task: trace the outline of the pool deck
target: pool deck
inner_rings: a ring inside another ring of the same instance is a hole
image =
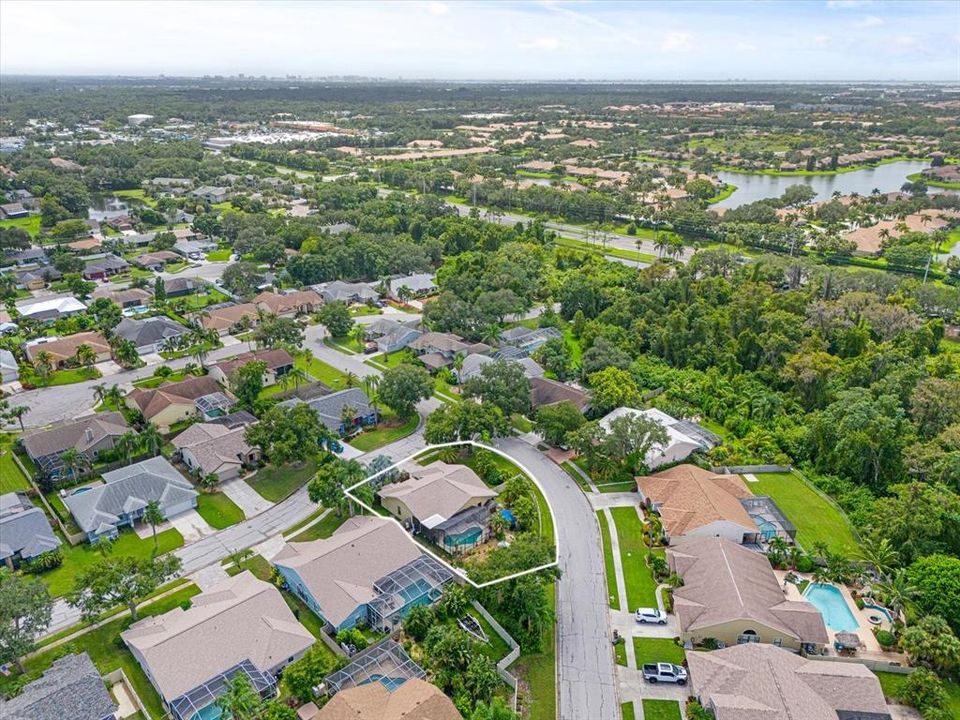
[[[873,626],[869,620],[869,615],[876,613],[868,608],[862,610],[858,608],[848,588],[843,585],[835,585],[840,591],[849,609],[860,625],[857,632],[863,645],[856,653],[856,657],[887,662],[899,662],[906,665],[906,656],[901,653],[883,650],[877,641],[872,631]],[[790,600],[801,601],[805,599],[800,592],[797,586],[792,583],[786,583],[786,599]],[[827,655],[838,655],[832,646],[838,631],[826,626],[829,642],[826,652]],[[776,576],[783,587],[786,571],[774,570]],[[797,576],[812,582],[812,574],[793,572]],[[885,618],[879,627],[890,631],[890,624]]]

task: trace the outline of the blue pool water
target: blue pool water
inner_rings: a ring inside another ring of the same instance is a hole
[[[390,692],[392,692],[401,686],[407,679],[402,677],[393,678],[378,674],[373,674],[364,684],[378,681]]]
[[[407,603],[413,602],[428,592],[431,586],[427,581],[421,579],[401,590],[400,594]]]
[[[474,545],[482,533],[482,528],[473,528],[462,533],[446,536],[444,542],[449,547],[456,547]]]
[[[888,622],[892,624],[893,620],[890,612],[886,608],[873,604],[869,602],[865,602],[864,607],[865,609],[877,614],[882,615]]]
[[[859,629],[859,623],[851,611],[839,589],[833,585],[825,584],[810,584],[804,594],[805,598],[818,609],[822,616],[826,625],[830,628],[837,631],[855,631]]]
[[[191,720],[220,720],[223,711],[214,703],[201,709],[192,716]]]

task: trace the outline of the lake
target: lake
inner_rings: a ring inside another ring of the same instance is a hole
[[[854,192],[864,196],[869,195],[875,187],[884,193],[899,190],[908,176],[929,167],[929,162],[922,160],[905,160],[880,165],[876,167],[832,175],[796,176],[778,176],[750,173],[738,173],[722,171],[717,173],[720,179],[738,188],[731,196],[715,204],[714,208],[732,208],[767,198],[778,197],[791,185],[806,184],[817,192],[816,200],[827,200],[835,190],[846,196]],[[945,192],[943,189],[930,187],[929,193]]]
[[[91,207],[87,209],[89,218],[100,222],[114,218],[128,213],[129,208],[128,204],[114,196],[96,194],[91,196]]]

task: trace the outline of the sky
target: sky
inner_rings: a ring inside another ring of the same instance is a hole
[[[369,2],[289,0],[122,2],[1,0],[0,5],[0,74],[157,76],[250,75],[318,77],[344,75],[405,79],[540,80],[836,80],[894,80],[960,82],[960,0],[837,0],[661,2],[447,0]]]

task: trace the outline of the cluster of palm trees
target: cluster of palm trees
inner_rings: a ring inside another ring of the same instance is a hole
[[[187,351],[190,356],[198,361],[201,367],[205,367],[205,361],[211,348],[220,344],[220,338],[216,330],[209,330],[195,327],[192,332],[166,338],[161,345],[161,352],[172,354]]]
[[[49,379],[57,368],[52,354],[45,350],[40,350],[35,357],[34,362],[34,369],[38,377],[44,380]],[[96,353],[89,344],[84,343],[78,346],[71,362],[79,367],[90,368],[95,364],[97,357]]]

